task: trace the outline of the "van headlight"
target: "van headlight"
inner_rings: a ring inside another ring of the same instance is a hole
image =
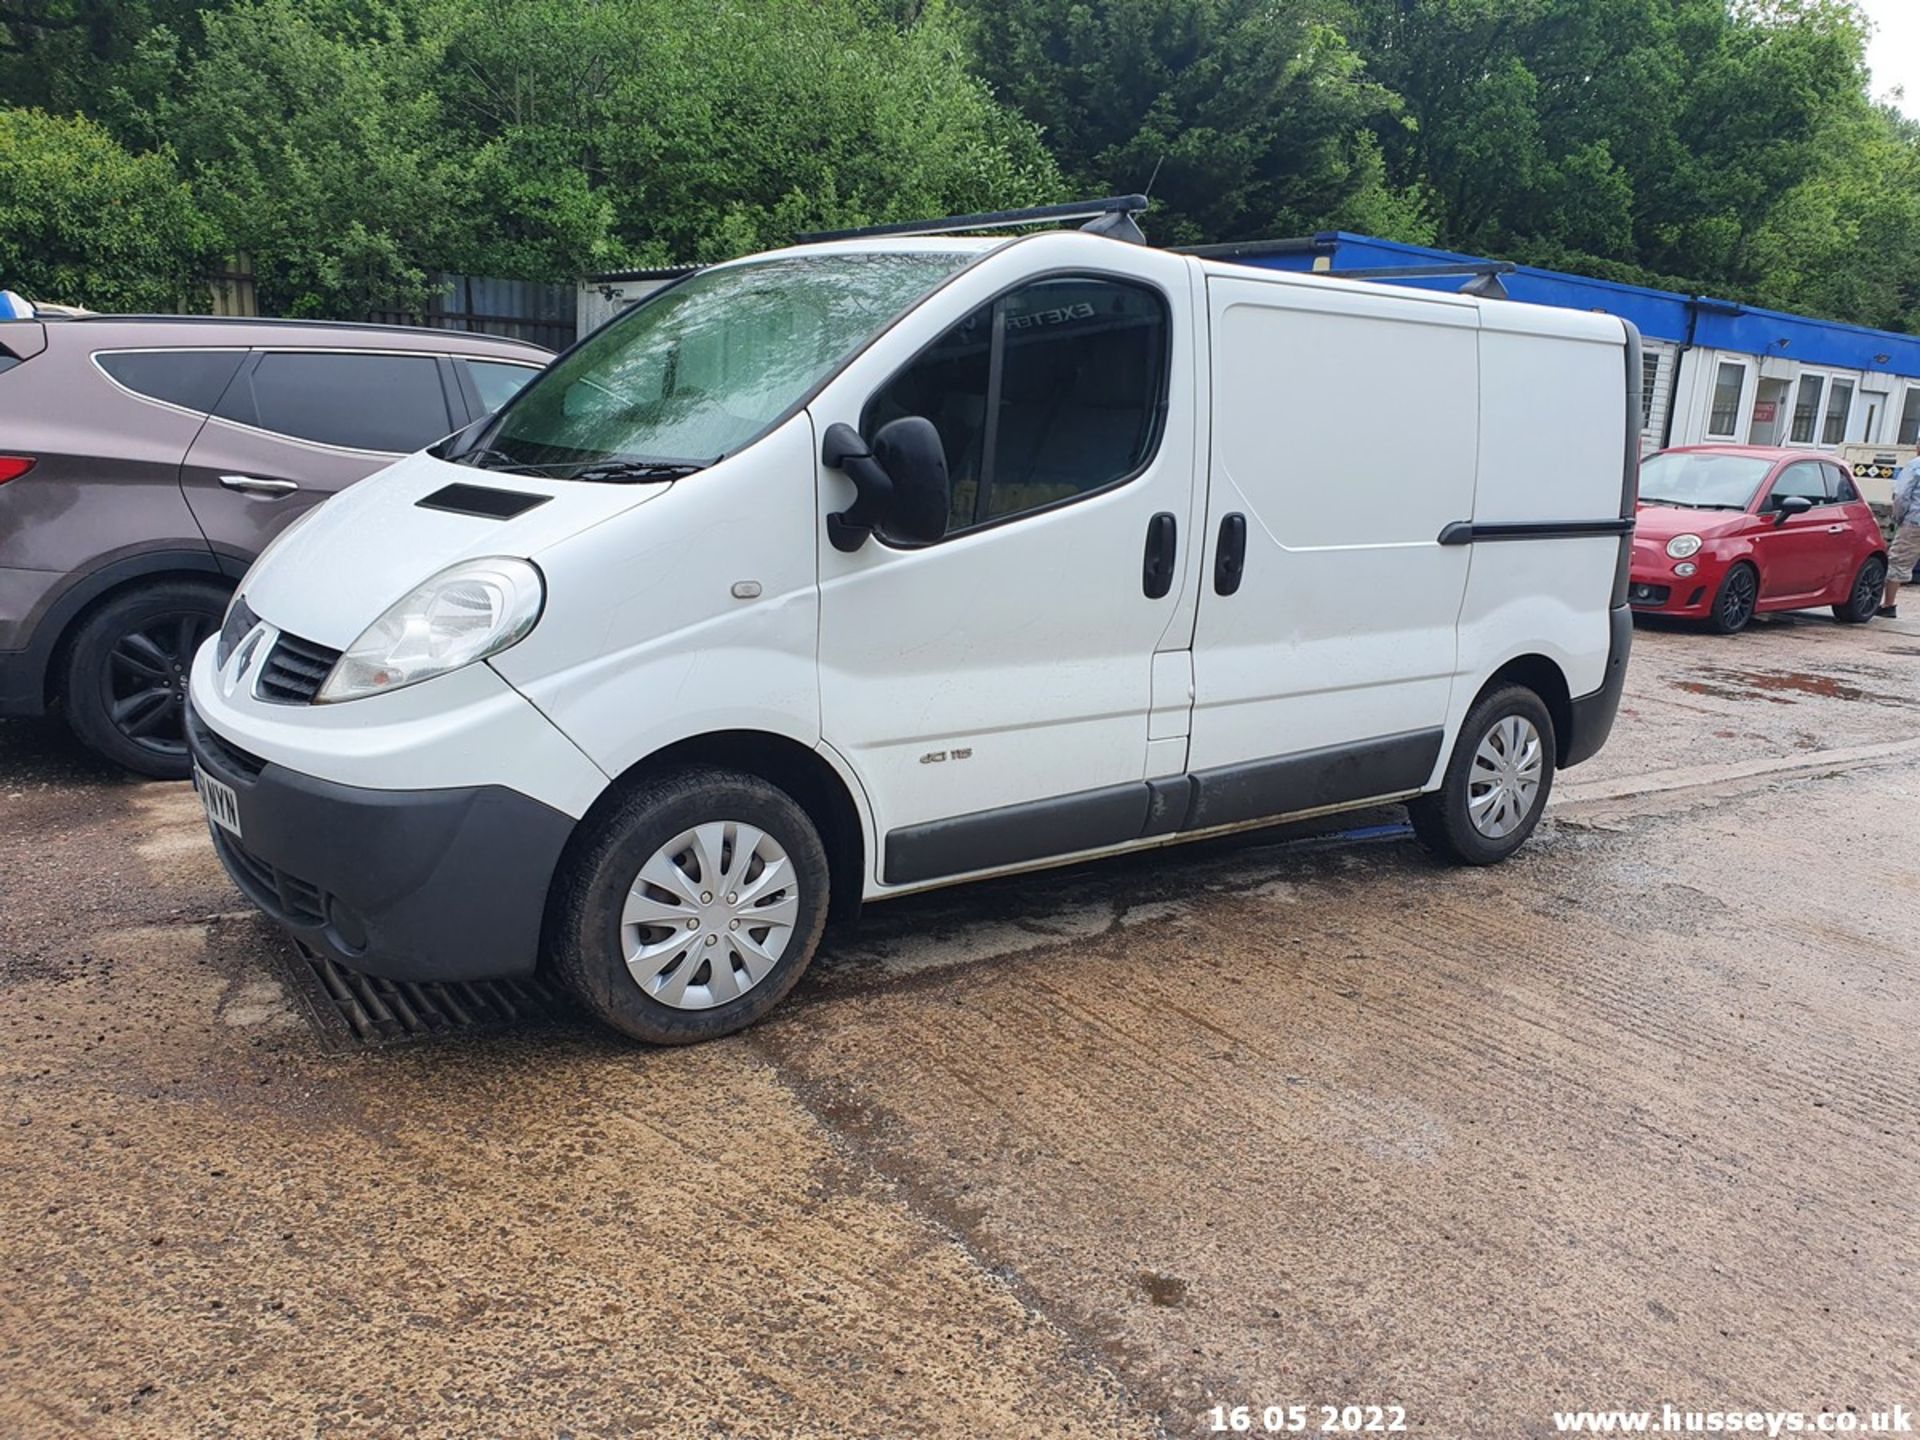
[[[1703,542],[1700,536],[1693,534],[1681,534],[1670,539],[1666,547],[1666,553],[1673,559],[1684,559],[1695,554],[1702,548]]]
[[[391,607],[343,654],[316,695],[315,703],[341,702],[395,690],[445,674],[509,648],[531,631],[541,612],[545,592],[540,572],[528,561],[512,558],[488,558],[461,562],[433,576]]]

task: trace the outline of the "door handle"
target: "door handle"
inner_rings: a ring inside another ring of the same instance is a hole
[[[269,479],[229,474],[219,476],[220,484],[225,488],[246,493],[275,497],[295,492],[300,488],[296,482],[284,479]]]
[[[1237,592],[1243,578],[1247,528],[1244,514],[1236,512],[1227,515],[1223,518],[1217,542],[1215,562],[1214,587],[1218,595],[1229,596]]]
[[[1171,589],[1174,574],[1177,529],[1175,516],[1167,511],[1153,515],[1148,525],[1143,564],[1143,591],[1149,599],[1164,598]]]
[[[1828,526],[1828,533],[1843,533],[1849,528],[1844,524],[1833,524]]]

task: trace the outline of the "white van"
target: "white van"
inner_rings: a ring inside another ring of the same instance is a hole
[[[1639,423],[1637,335],[1616,318],[1272,271],[1070,230],[991,239],[912,234],[813,243],[711,267],[669,286],[564,355],[492,419],[333,498],[263,553],[192,672],[190,738],[214,843],[237,885],[307,946],[355,970],[422,982],[555,970],[599,1018],[646,1041],[703,1040],[753,1022],[800,979],[829,915],[927,888],[1387,801],[1407,801],[1422,839],[1467,864],[1504,860],[1534,829],[1558,768],[1593,755],[1612,727],[1632,634],[1625,594]]]

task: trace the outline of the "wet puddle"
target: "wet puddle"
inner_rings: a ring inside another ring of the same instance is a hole
[[[1775,704],[1793,704],[1804,698],[1832,699],[1906,708],[1914,707],[1917,702],[1907,696],[1871,690],[1830,675],[1772,671],[1737,671],[1710,667],[1702,671],[1703,679],[1675,680],[1673,686],[1688,693],[1738,701],[1762,699]]]

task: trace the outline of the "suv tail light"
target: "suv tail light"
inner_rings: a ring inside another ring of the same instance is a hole
[[[0,455],[0,485],[27,473],[35,466],[36,460],[31,457]]]

